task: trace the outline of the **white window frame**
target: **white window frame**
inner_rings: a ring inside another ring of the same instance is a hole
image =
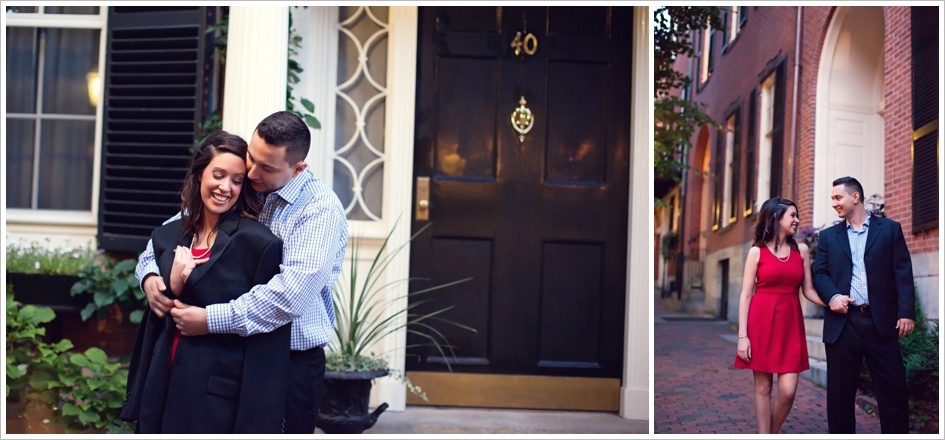
[[[734,113],[726,119],[725,128],[725,162],[723,184],[723,193],[721,210],[721,228],[725,228],[730,224],[734,222],[734,218],[730,217],[729,214],[733,200],[731,200],[731,190],[733,177],[732,174],[732,167],[734,160],[734,145],[735,135],[734,131],[735,119]]]
[[[63,210],[6,208],[7,222],[55,225],[96,226],[97,224],[100,184],[101,162],[101,147],[105,73],[108,6],[101,5],[98,15],[54,14],[44,14],[44,6],[37,6],[37,13],[3,13],[3,27],[55,28],[84,29],[100,29],[100,39],[98,69],[99,75],[99,99],[95,110],[94,149],[93,153],[91,210]],[[38,162],[34,160],[33,184],[36,185],[37,174],[35,170]],[[39,114],[41,107],[37,107],[37,116],[41,118]],[[37,87],[43,87],[38,82]]]
[[[705,84],[709,76],[709,72],[708,68],[709,64],[709,59],[711,47],[711,35],[710,27],[707,25],[701,32],[701,48],[699,57],[700,63],[700,72],[699,83],[700,85]]]
[[[727,29],[728,41],[730,43],[736,39],[740,29],[739,22],[739,6],[730,6],[729,19],[727,24],[728,30]]]
[[[758,138],[758,178],[756,194],[756,203],[755,212],[759,212],[762,204],[770,197],[773,121],[773,113],[775,105],[774,98],[774,90],[776,75],[773,71],[762,83],[760,90],[759,123]]]

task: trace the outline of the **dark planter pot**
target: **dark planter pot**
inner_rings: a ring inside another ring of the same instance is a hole
[[[387,409],[388,403],[383,403],[371,413],[367,412],[373,379],[388,375],[385,370],[365,372],[344,372],[326,371],[325,376],[326,391],[321,404],[316,426],[320,428],[327,434],[359,434],[374,425],[382,412]]]
[[[6,272],[7,284],[12,285],[16,300],[24,304],[49,307],[58,312],[76,312],[81,310],[90,300],[87,294],[74,297],[70,295],[72,285],[79,281],[79,276],[70,275],[28,274]]]

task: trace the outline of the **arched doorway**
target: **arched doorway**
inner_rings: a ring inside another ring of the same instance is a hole
[[[884,88],[884,13],[882,7],[837,7],[827,31],[819,66],[817,87],[813,226],[818,227],[830,224],[838,218],[830,205],[831,182],[836,178],[849,175],[860,180],[868,197],[873,194],[884,194],[884,134],[883,130]]]

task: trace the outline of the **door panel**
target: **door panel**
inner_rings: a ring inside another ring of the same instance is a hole
[[[430,280],[412,282],[410,291],[471,276],[475,280],[425,296],[433,301],[417,305],[417,314],[452,305],[456,306],[442,316],[478,329],[477,335],[445,325],[436,326],[451,341],[457,359],[449,359],[454,372],[484,374],[618,378],[622,369],[629,170],[631,8],[607,7],[552,8],[544,7],[420,7],[415,162],[415,176],[430,176],[430,227],[411,243],[411,276]],[[447,372],[442,355],[430,346],[408,349],[407,366],[409,371]],[[523,96],[535,116],[534,126],[522,143],[510,124],[510,116]],[[510,45],[518,32],[534,34],[537,45],[534,55],[515,56]],[[425,343],[424,339],[409,334],[408,345]],[[412,221],[413,232],[425,226],[427,221]]]

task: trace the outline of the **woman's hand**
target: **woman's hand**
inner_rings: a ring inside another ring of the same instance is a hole
[[[750,362],[751,354],[751,349],[750,342],[748,337],[740,337],[738,340],[737,356],[745,362]]]
[[[171,289],[174,294],[179,296],[186,281],[190,274],[196,266],[205,263],[209,258],[205,258],[197,260],[193,258],[192,251],[188,248],[179,245],[174,251],[175,255],[171,270],[170,279]]]

